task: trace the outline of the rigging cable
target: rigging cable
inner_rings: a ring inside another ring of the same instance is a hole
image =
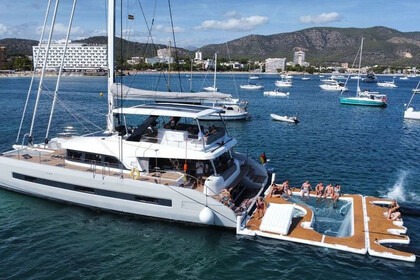
[[[43,81],[45,74],[49,52],[50,47],[56,19],[58,7],[59,5],[59,0],[56,0],[54,11],[51,21],[50,31],[46,49],[45,52],[45,57],[43,63],[42,71],[38,87],[38,90],[34,107],[34,111],[32,116],[32,120],[29,135],[29,136],[33,141],[33,130],[37,111],[40,97],[42,92]],[[38,51],[41,52],[40,48]]]
[[[171,5],[170,0],[168,0],[168,5],[170,17],[172,33],[173,41],[174,41],[175,57],[176,62],[179,63],[178,50],[176,43],[174,27],[173,20]],[[181,74],[178,66],[178,79],[181,93],[182,91],[183,93],[181,78]],[[170,61],[168,61],[168,66],[170,63]]]
[[[38,45],[38,51],[35,56],[34,62],[34,66],[32,76],[30,83],[24,108],[22,115],[20,124],[16,140],[16,144],[19,140],[21,131],[26,113],[27,108],[28,106],[30,94],[32,90],[33,82],[35,77],[35,73],[39,62],[39,56],[42,43],[44,36],[44,34],[46,27],[48,16],[51,5],[51,0],[49,0],[48,3],[45,16],[40,38]]]
[[[71,12],[66,36],[65,43],[62,56],[58,75],[56,83],[56,88],[55,88],[53,100],[49,119],[44,142],[46,145],[48,142],[48,138],[52,120],[54,112],[56,102],[62,73],[64,66],[65,60],[71,29],[72,24],[74,16],[75,8],[76,8],[77,0],[74,0]]]

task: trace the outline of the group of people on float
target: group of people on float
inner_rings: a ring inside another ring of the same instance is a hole
[[[317,198],[331,198],[335,202],[338,200],[341,194],[341,186],[337,183],[334,187],[330,182],[324,189],[324,184],[321,182],[316,185],[315,190],[315,194]],[[292,191],[289,185],[289,181],[287,180],[281,184],[272,183],[270,197],[282,197],[287,199],[287,197],[292,196]],[[300,191],[302,197],[307,196],[308,198],[312,189],[311,185],[307,179],[301,186]]]

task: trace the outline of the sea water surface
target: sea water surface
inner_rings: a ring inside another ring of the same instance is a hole
[[[39,199],[0,189],[0,279],[324,279],[330,277],[337,279],[416,279],[420,272],[419,262],[408,263],[258,237],[237,236],[234,231],[101,212]],[[260,91],[242,91],[238,85],[247,83],[248,75],[218,75],[217,85],[221,91],[248,101],[252,120],[228,123],[229,132],[238,139],[237,150],[257,159],[261,152],[265,152],[275,170],[278,183],[288,179],[293,186],[299,186],[307,179],[315,186],[317,182],[342,184],[342,192],[396,198],[400,204],[420,209],[420,121],[403,120],[403,111],[419,78],[404,81],[396,80],[398,89],[379,89],[387,94],[389,106],[385,108],[373,108],[339,105],[339,93],[321,91],[319,76],[312,76],[310,81],[303,81],[297,76],[287,98],[267,97]],[[49,139],[69,126],[75,127],[80,134],[95,130],[93,124],[104,129],[107,98],[102,93],[106,93],[106,79],[102,77],[63,77]],[[0,151],[8,150],[15,142],[31,78],[1,78],[0,80]],[[169,82],[172,90],[195,91],[212,83],[212,77],[194,74],[192,81],[189,74],[172,75],[170,80],[158,73],[126,76],[123,83],[134,87],[163,90]],[[34,131],[35,142],[43,142],[51,104],[51,93],[56,88],[52,78],[47,78],[43,87],[47,89],[40,98]],[[420,218],[415,215],[404,215],[404,222],[411,240],[410,248],[419,256],[420,248]],[[272,121],[269,114],[297,115],[300,121],[297,125]],[[267,89],[273,89],[277,76],[266,75],[260,80]],[[26,117],[21,136],[29,131],[31,117]],[[32,111],[35,98],[33,94],[29,100],[28,111]],[[350,79],[350,94],[354,94],[356,82]],[[376,85],[361,85],[377,90]],[[420,97],[416,104],[420,108]]]

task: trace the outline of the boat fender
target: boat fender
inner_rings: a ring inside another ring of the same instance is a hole
[[[130,173],[131,177],[135,180],[138,180],[140,176],[140,173],[138,169],[134,167],[134,168],[131,169]]]
[[[213,211],[209,208],[208,207],[204,207],[200,212],[199,214],[199,218],[202,223],[207,224],[213,224],[214,222],[214,215]]]

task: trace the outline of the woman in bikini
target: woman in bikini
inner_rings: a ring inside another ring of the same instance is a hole
[[[315,188],[316,193],[316,197],[319,198],[321,198],[323,194],[324,187],[322,182],[321,182],[317,184]]]
[[[338,199],[339,199],[341,190],[341,186],[338,184],[336,184],[334,188],[333,199],[334,205],[335,207]]]

